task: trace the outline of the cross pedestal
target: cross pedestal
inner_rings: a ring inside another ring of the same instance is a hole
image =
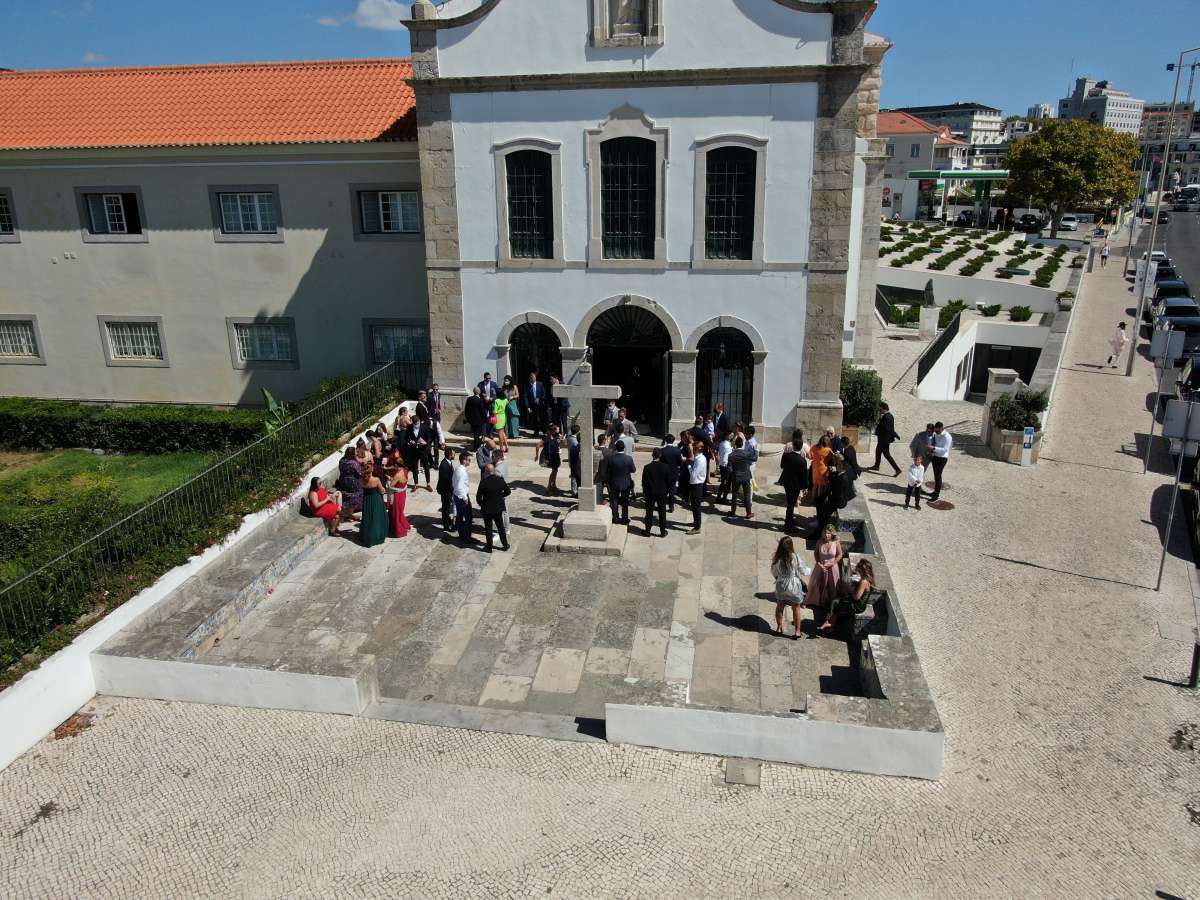
[[[572,385],[555,385],[554,394],[556,399],[561,397],[580,402],[580,419],[587,426],[581,430],[580,443],[581,465],[578,506],[564,517],[562,524],[563,538],[573,541],[594,541],[602,543],[607,541],[612,524],[612,513],[609,507],[597,508],[595,480],[595,434],[592,401],[596,399],[619,399],[622,390],[619,386],[593,385],[591,363],[585,362],[579,366]]]

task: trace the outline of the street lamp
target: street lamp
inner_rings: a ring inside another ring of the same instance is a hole
[[[1151,280],[1150,271],[1151,254],[1154,248],[1164,189],[1170,178],[1171,160],[1171,149],[1174,137],[1176,108],[1178,103],[1180,84],[1185,55],[1200,51],[1200,47],[1192,47],[1180,52],[1177,64],[1168,64],[1167,71],[1174,71],[1176,75],[1173,98],[1168,119],[1167,141],[1163,172],[1160,177],[1146,254],[1146,265],[1141,287],[1134,325],[1134,339],[1130,341],[1130,349],[1125,376],[1131,376],[1136,350],[1136,334],[1143,315],[1148,287]]]

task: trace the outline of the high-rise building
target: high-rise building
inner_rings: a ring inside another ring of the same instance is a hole
[[[1030,121],[1035,121],[1055,118],[1055,111],[1053,106],[1048,103],[1039,103],[1028,108],[1027,117]]]
[[[1079,119],[1092,122],[1122,132],[1138,135],[1141,129],[1144,101],[1112,87],[1109,81],[1085,78],[1077,79],[1072,94],[1059,100],[1059,118],[1066,120]]]
[[[1196,130],[1194,126],[1196,114],[1194,102],[1181,102],[1176,105],[1172,125],[1171,102],[1145,104],[1143,111],[1139,135],[1140,140],[1144,142],[1164,142],[1171,138],[1187,137]]]

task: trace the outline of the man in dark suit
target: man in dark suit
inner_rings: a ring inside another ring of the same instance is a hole
[[[615,523],[628,525],[630,496],[633,488],[633,475],[637,471],[633,456],[624,452],[618,451],[610,454],[607,461],[607,475],[609,490]],[[620,518],[617,517],[618,507],[620,511]]]
[[[547,407],[548,411],[547,422],[558,425],[560,434],[564,435],[569,433],[570,401],[565,397],[554,397],[554,387],[562,382],[557,375],[551,374],[550,379],[550,385],[547,395]]]
[[[487,411],[480,389],[477,385],[473,390],[472,396],[468,397],[464,406],[464,417],[472,432],[473,450],[478,450],[483,435],[485,422],[487,421]]]
[[[682,454],[678,445],[667,442],[660,450],[660,458],[669,471],[668,477],[671,485],[666,497],[667,511],[674,513],[675,499],[679,482],[682,459]]]
[[[536,371],[529,373],[529,380],[521,396],[521,400],[524,410],[524,417],[536,438],[544,429],[544,406],[546,394],[545,387],[538,379]]]
[[[490,372],[485,372],[483,378],[478,384],[483,400],[489,404],[494,402],[498,395],[499,387],[497,383],[493,380]]]
[[[808,463],[803,452],[803,436],[800,428],[793,431],[791,443],[785,449],[780,462],[781,474],[778,482],[785,488],[786,502],[784,529],[787,533],[798,531],[795,522],[795,508],[801,495],[810,485],[810,476]]]
[[[452,528],[453,490],[453,482],[454,464],[452,459],[453,453],[449,446],[443,447],[444,457],[438,468],[438,477],[436,489],[440,497],[441,503],[442,526],[444,531],[450,532]]]
[[[893,477],[899,475],[901,470],[893,458],[890,451],[890,445],[901,438],[895,430],[894,418],[887,403],[880,403],[881,415],[874,431],[876,439],[876,452],[874,464],[868,469],[872,471],[878,471],[881,465],[881,459],[887,459],[894,469]]]
[[[650,536],[652,521],[656,510],[658,515],[660,536],[666,537],[666,518],[667,502],[672,493],[672,488],[676,477],[675,470],[667,463],[663,461],[664,448],[653,448],[652,453],[652,461],[643,470],[641,479],[646,513],[645,518],[646,535]]]
[[[418,392],[417,403],[414,412],[416,417],[423,421],[431,419],[428,403],[428,396],[426,391],[422,390]]]
[[[436,437],[431,419],[427,417],[414,420],[407,430],[406,437],[414,441],[416,453],[414,466],[409,468],[412,474],[412,483],[415,489],[419,480],[419,468],[424,470],[427,490],[431,490],[431,470],[435,461],[435,453]]]
[[[443,409],[442,402],[442,398],[439,385],[434,383],[427,393],[427,405],[431,416],[435,424],[440,424]]]
[[[718,402],[714,409],[713,422],[715,433],[718,437],[732,431],[731,422],[723,403]]]
[[[505,498],[512,492],[504,479],[495,473],[495,466],[489,463],[484,469],[484,473],[477,491],[476,500],[484,520],[486,536],[486,552],[493,553],[493,530],[498,531],[502,550],[506,551],[510,549],[503,519],[506,506]]]

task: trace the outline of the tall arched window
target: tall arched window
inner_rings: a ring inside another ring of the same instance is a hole
[[[636,137],[621,137],[604,141],[600,146],[601,178],[601,216],[603,255],[605,259],[655,259],[656,145],[652,140]]]
[[[552,157],[548,152],[530,149],[512,152],[505,156],[508,225],[511,257],[518,258],[552,259],[554,255],[554,227]]]
[[[755,227],[755,206],[757,151],[747,147],[729,146],[710,150],[707,155],[705,218],[705,256],[709,259],[752,259]]]

